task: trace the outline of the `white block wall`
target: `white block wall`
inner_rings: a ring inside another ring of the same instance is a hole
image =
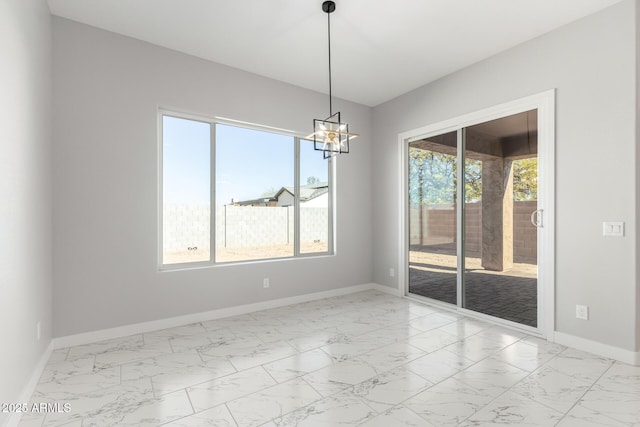
[[[218,206],[216,210],[216,243],[218,247],[258,247],[293,243],[294,235],[294,211],[292,207],[234,206]],[[164,226],[163,245],[165,251],[184,251],[191,247],[202,249],[209,249],[210,219],[210,206],[165,205],[163,215]],[[327,241],[328,219],[328,209],[324,207],[302,207],[300,211],[301,231],[301,242]]]

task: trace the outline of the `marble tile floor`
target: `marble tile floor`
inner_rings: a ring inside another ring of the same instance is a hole
[[[640,426],[640,368],[557,345],[524,334],[375,291],[368,291],[59,350],[53,352],[30,403],[68,404],[70,411],[24,414],[20,426],[222,426],[243,427],[320,426],[537,426]]]

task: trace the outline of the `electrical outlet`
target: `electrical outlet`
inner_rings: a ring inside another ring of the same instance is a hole
[[[390,268],[389,271],[389,273],[390,277],[394,277],[395,275],[395,270],[394,268]]]
[[[588,310],[588,306],[584,305],[576,305],[576,318],[584,320],[588,320],[589,315]]]
[[[37,340],[40,341],[41,339],[41,323],[39,320],[36,325],[36,330]]]
[[[265,289],[270,287],[270,282],[269,278],[264,278],[263,281],[263,288],[265,288]]]

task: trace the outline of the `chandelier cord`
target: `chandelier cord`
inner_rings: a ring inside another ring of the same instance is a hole
[[[332,107],[332,82],[331,59],[331,35],[330,18],[331,12],[327,12],[328,24],[328,48],[329,82],[329,96],[330,112],[330,116],[334,115],[333,114]]]

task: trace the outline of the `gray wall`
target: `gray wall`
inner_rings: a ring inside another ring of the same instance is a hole
[[[0,160],[0,402],[18,402],[51,338],[51,136],[51,20],[46,2],[35,0],[5,0],[0,3],[0,120],[2,154]],[[41,341],[37,341],[36,324],[40,320],[42,327]],[[6,422],[8,414],[0,413],[0,426]]]
[[[389,267],[398,267],[398,200],[399,164],[398,133],[551,89],[557,88],[556,115],[556,327],[558,331],[630,350],[636,349],[637,284],[636,279],[636,200],[637,196],[636,167],[636,1],[628,0],[601,12],[578,21],[383,104],[374,109],[373,186],[376,190],[376,200],[385,200],[373,210],[374,238],[373,277],[375,282],[396,288],[398,279],[387,276]],[[626,238],[602,238],[602,224],[605,220],[626,222]],[[590,321],[582,321],[575,318],[575,304],[590,305]]]
[[[370,208],[371,202],[371,110],[363,106],[336,100],[337,106],[360,136],[353,144],[352,153],[339,159],[337,171],[337,248],[335,256],[163,272],[157,269],[157,107],[162,106],[213,117],[218,116],[310,133],[313,118],[327,116],[328,96],[268,79],[63,19],[54,18],[54,285],[54,337],[267,300],[328,290],[371,282],[372,241]],[[262,290],[262,277],[271,278],[271,288]]]

